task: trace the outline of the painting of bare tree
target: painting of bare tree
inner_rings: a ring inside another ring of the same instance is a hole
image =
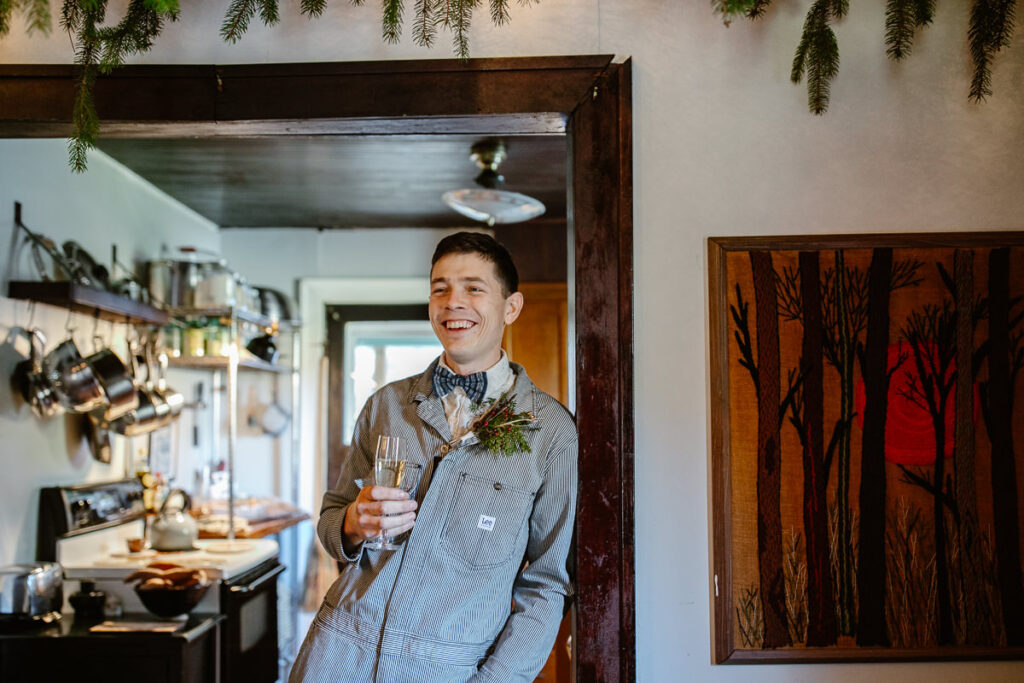
[[[1022,568],[1024,465],[1024,232],[709,239],[713,526],[714,657],[716,662],[805,662],[1024,657],[1024,572]]]

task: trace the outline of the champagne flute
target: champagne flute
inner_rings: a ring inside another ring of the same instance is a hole
[[[396,487],[408,493],[411,499],[415,497],[422,472],[422,465],[404,460],[400,460],[398,464],[395,488]],[[383,532],[381,549],[397,549],[400,544],[395,543],[395,539],[390,536],[387,532]]]
[[[400,437],[382,435],[378,437],[374,461],[374,485],[392,488],[396,488],[401,457],[401,441]],[[365,542],[363,547],[379,550],[384,548],[385,533],[381,531],[376,538]]]

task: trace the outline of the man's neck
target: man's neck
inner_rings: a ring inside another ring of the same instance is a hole
[[[478,372],[485,372],[495,366],[502,359],[502,352],[499,346],[490,362],[476,363],[461,365],[453,361],[445,352],[443,357],[444,363],[449,369],[459,375],[466,376]]]

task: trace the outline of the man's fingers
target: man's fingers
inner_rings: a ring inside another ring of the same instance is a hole
[[[381,529],[391,532],[392,535],[396,535],[413,527],[415,518],[415,512],[391,517],[384,517],[380,518],[381,522]]]
[[[371,486],[369,492],[369,497],[374,500],[408,500],[410,494],[400,489],[381,486]]]
[[[407,513],[416,510],[418,506],[416,502],[411,500],[398,501],[364,502],[358,504],[358,512],[362,515],[373,515],[377,516]]]

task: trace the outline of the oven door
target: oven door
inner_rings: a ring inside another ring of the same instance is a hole
[[[220,595],[221,613],[226,616],[222,646],[222,683],[244,682],[249,683],[275,683],[278,673],[277,578],[286,568],[275,559],[264,563],[249,571],[228,581],[222,582]]]

